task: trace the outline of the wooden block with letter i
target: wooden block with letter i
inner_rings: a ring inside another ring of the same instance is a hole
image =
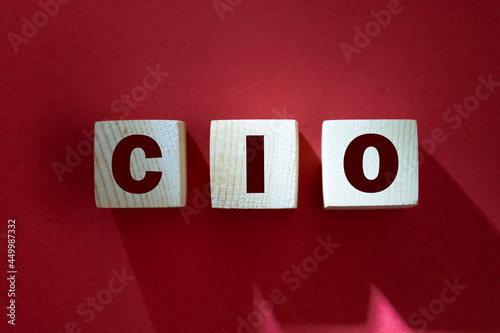
[[[132,120],[128,121],[104,121],[95,123],[94,156],[94,183],[96,206],[102,208],[159,207],[184,207],[186,200],[186,144],[185,125],[182,121],[166,120]]]
[[[212,208],[243,208],[250,209],[297,208],[298,176],[298,123],[294,120],[217,120],[211,122],[210,137],[210,171]]]
[[[329,120],[323,122],[322,135],[322,165],[324,209],[364,209],[387,208],[403,208],[416,206],[418,202],[418,149],[417,124],[415,120]]]

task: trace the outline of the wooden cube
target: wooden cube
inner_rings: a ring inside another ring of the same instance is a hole
[[[184,207],[186,202],[186,148],[185,125],[182,121],[166,120],[132,120],[128,121],[104,121],[95,123],[94,158],[94,183],[96,206],[102,208],[159,207]]]
[[[324,209],[362,209],[385,208],[404,208],[418,205],[418,148],[417,125],[415,120],[329,120],[323,122],[322,135],[322,165]]]
[[[210,167],[212,208],[241,208],[252,209],[297,208],[298,176],[298,123],[294,120],[219,120],[211,122],[210,139]]]

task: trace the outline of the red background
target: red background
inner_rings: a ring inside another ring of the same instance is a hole
[[[74,321],[83,332],[235,332],[239,315],[245,319],[253,310],[253,299],[268,298],[274,288],[282,289],[287,299],[257,331],[286,332],[358,331],[395,332],[410,330],[409,316],[439,297],[446,278],[469,287],[427,327],[437,331],[500,331],[500,238],[498,125],[500,91],[496,91],[455,130],[442,118],[445,111],[474,93],[480,75],[500,82],[500,3],[496,1],[467,2],[447,1],[403,1],[403,10],[348,64],[338,44],[353,43],[354,28],[373,20],[369,11],[387,9],[387,1],[243,1],[220,19],[211,1],[76,1],[61,5],[57,14],[16,52],[6,36],[9,32],[21,34],[23,15],[30,19],[40,8],[35,1],[7,1],[1,2],[0,51],[2,173],[0,238],[2,270],[6,270],[6,246],[7,218],[17,220],[17,326],[11,327],[2,313],[1,331],[35,332],[64,332],[66,323]],[[96,209],[93,196],[93,155],[84,156],[81,163],[59,181],[51,166],[54,161],[65,163],[66,147],[76,148],[96,121],[121,117],[110,109],[113,101],[142,83],[147,66],[156,67],[169,74],[125,119],[178,119],[186,122],[188,135],[188,206],[197,211],[186,220],[179,209]],[[417,118],[420,141],[431,137],[434,128],[443,128],[448,139],[438,144],[432,155],[421,154],[419,207],[405,210],[356,211],[322,211],[320,143],[322,120],[355,118]],[[213,210],[197,195],[209,181],[209,128],[211,119],[290,118],[298,120],[300,136],[299,206],[297,210],[272,211]],[[282,280],[283,273],[312,254],[318,237],[328,237],[342,245],[293,293]],[[78,305],[108,286],[113,270],[123,270],[137,277],[88,324],[76,311]],[[3,279],[0,288],[3,312],[7,303],[7,282]]]

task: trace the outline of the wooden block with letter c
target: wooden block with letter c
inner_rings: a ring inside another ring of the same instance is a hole
[[[165,120],[130,120],[126,121],[104,121],[95,123],[94,154],[94,185],[96,206],[102,208],[159,207],[184,207],[186,202],[186,142],[185,125],[183,121]]]
[[[386,208],[403,208],[416,206],[418,202],[418,150],[417,125],[415,120],[328,120],[323,122],[322,135],[322,172],[324,209],[363,209]]]

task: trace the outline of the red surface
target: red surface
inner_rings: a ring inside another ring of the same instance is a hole
[[[7,38],[9,32],[21,34],[23,15],[31,19],[40,8],[35,1],[2,1],[0,35],[4,36],[0,51],[2,174],[0,241],[2,270],[6,270],[6,242],[7,218],[17,218],[17,326],[9,326],[3,313],[0,332],[63,332],[70,321],[86,332],[236,332],[239,317],[247,318],[254,309],[253,300],[269,299],[273,289],[280,289],[286,298],[256,331],[287,332],[357,331],[398,332],[421,327],[410,322],[410,315],[441,297],[445,279],[456,279],[468,288],[427,325],[433,331],[500,331],[500,272],[499,147],[498,138],[500,87],[455,129],[442,118],[446,110],[475,92],[479,75],[500,81],[500,2],[403,1],[403,10],[348,64],[338,44],[353,43],[354,29],[372,20],[370,12],[387,8],[387,1],[243,1],[220,19],[210,0],[186,2],[146,1],[112,3],[101,1],[69,2],[16,53]],[[188,134],[188,206],[192,215],[187,219],[179,209],[97,209],[93,199],[93,159],[89,154],[59,181],[50,165],[55,161],[64,163],[67,145],[75,150],[95,121],[124,117],[123,105],[117,114],[110,109],[113,101],[142,83],[148,67],[155,68],[171,73],[124,118],[129,119],[179,119],[186,122]],[[431,156],[421,154],[419,207],[406,210],[359,211],[322,211],[320,146],[322,120],[352,118],[417,118],[420,141],[430,138],[434,129],[442,128],[447,136]],[[299,209],[283,211],[212,210],[202,193],[209,180],[209,120],[235,118],[290,118],[298,120],[300,133]],[[341,246],[292,292],[281,275],[313,254],[319,237],[328,237]],[[88,324],[77,312],[78,305],[103,291],[113,279],[112,269],[137,277],[121,290]],[[7,305],[7,282],[0,283],[2,309]]]

